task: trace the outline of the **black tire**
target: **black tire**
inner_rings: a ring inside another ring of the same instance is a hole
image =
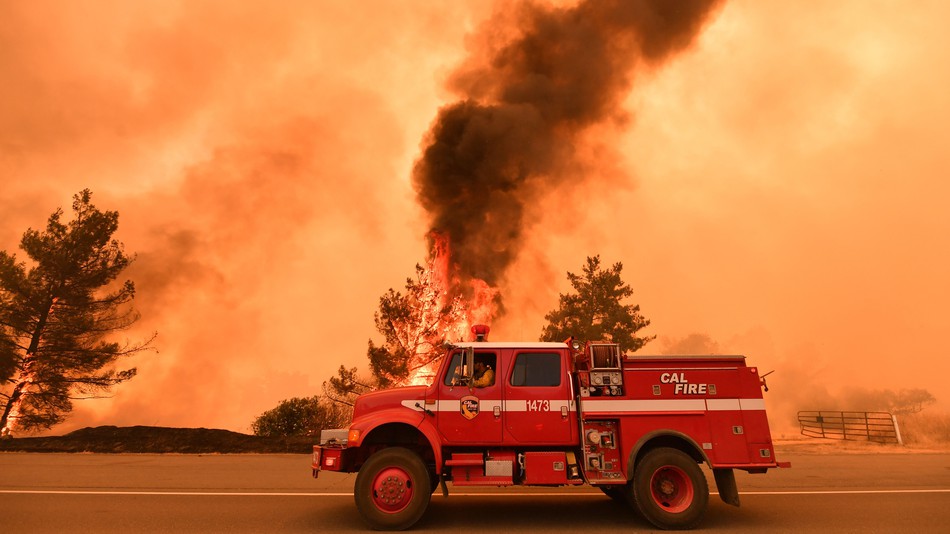
[[[431,481],[428,469],[418,455],[407,449],[399,447],[392,447],[380,450],[371,456],[360,469],[355,480],[354,494],[356,505],[365,522],[374,530],[403,530],[412,526],[424,515],[431,497]]]
[[[706,511],[709,497],[708,484],[700,466],[693,458],[678,449],[668,448],[657,448],[646,453],[636,466],[632,486],[632,495],[634,503],[644,518],[657,527],[666,530],[679,530],[692,529],[700,523]]]

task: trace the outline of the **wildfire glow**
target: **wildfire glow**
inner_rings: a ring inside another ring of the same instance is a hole
[[[855,2],[725,2],[691,47],[663,66],[641,62],[613,110],[621,114],[538,157],[575,157],[557,190],[541,180],[525,198],[521,242],[499,242],[487,224],[504,218],[477,206],[502,207],[513,195],[503,188],[497,195],[465,178],[463,198],[431,197],[433,206],[446,206],[444,224],[421,210],[412,171],[440,109],[460,100],[459,87],[503,93],[495,80],[482,76],[526,12],[508,2],[464,1],[260,2],[47,2],[3,1],[0,126],[0,249],[17,254],[23,230],[42,227],[50,213],[85,187],[121,216],[118,237],[137,258],[124,276],[134,281],[140,321],[127,337],[136,340],[158,331],[157,355],[134,359],[140,374],[107,399],[82,401],[56,435],[87,426],[152,424],[248,430],[249,420],[286,398],[312,396],[339,367],[365,367],[368,339],[378,335],[372,317],[382,290],[402,284],[431,254],[421,235],[460,222],[472,246],[453,237],[451,259],[456,267],[517,252],[494,279],[478,265],[475,276],[500,290],[505,315],[488,320],[466,310],[465,321],[492,324],[491,340],[530,338],[540,330],[587,254],[620,262],[657,340],[646,348],[652,354],[699,334],[726,352],[746,354],[771,375],[770,407],[784,403],[790,414],[814,405],[824,390],[927,388],[950,411],[947,302],[950,298],[950,225],[947,135],[950,46],[950,2]],[[567,47],[562,37],[553,47],[535,41],[534,56],[511,54],[495,66],[548,65],[559,49],[578,50],[579,67],[589,69],[585,47]],[[443,291],[475,309],[470,276],[450,285],[448,263],[440,266]],[[537,135],[513,137],[510,155],[524,154]],[[543,80],[524,76],[515,97]],[[578,93],[548,92],[555,101]],[[450,339],[470,336],[465,324]],[[464,135],[476,155],[481,143]],[[579,5],[559,0],[532,5]],[[433,164],[433,179],[446,168]]]

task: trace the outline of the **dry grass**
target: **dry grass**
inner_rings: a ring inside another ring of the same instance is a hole
[[[940,446],[945,447],[950,446],[950,414],[938,412],[925,411],[919,413],[897,416],[898,423],[904,443],[909,446],[916,446],[931,447]]]

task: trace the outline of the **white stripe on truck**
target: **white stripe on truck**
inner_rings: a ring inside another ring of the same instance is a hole
[[[583,412],[602,412],[635,413],[716,411],[765,411],[764,399],[663,399],[641,400],[613,399],[594,399],[586,398],[581,400]],[[492,411],[497,406],[506,412],[529,412],[528,400],[519,400],[479,399],[479,411]],[[424,404],[424,400],[405,400],[400,404],[416,411],[422,411],[423,407],[434,412],[460,412],[460,400],[442,400],[432,404]],[[560,411],[563,406],[570,410],[574,411],[574,402],[565,400],[537,399],[535,401],[548,401],[550,411]]]

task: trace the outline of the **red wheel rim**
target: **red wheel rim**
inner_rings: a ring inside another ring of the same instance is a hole
[[[656,470],[651,478],[651,495],[657,505],[671,513],[679,513],[688,509],[693,500],[694,494],[694,488],[692,482],[684,471],[676,466],[665,466]]]
[[[406,471],[397,467],[389,467],[379,472],[373,480],[372,488],[374,505],[379,509],[388,513],[398,513],[407,507],[411,500],[413,491],[411,478]]]

